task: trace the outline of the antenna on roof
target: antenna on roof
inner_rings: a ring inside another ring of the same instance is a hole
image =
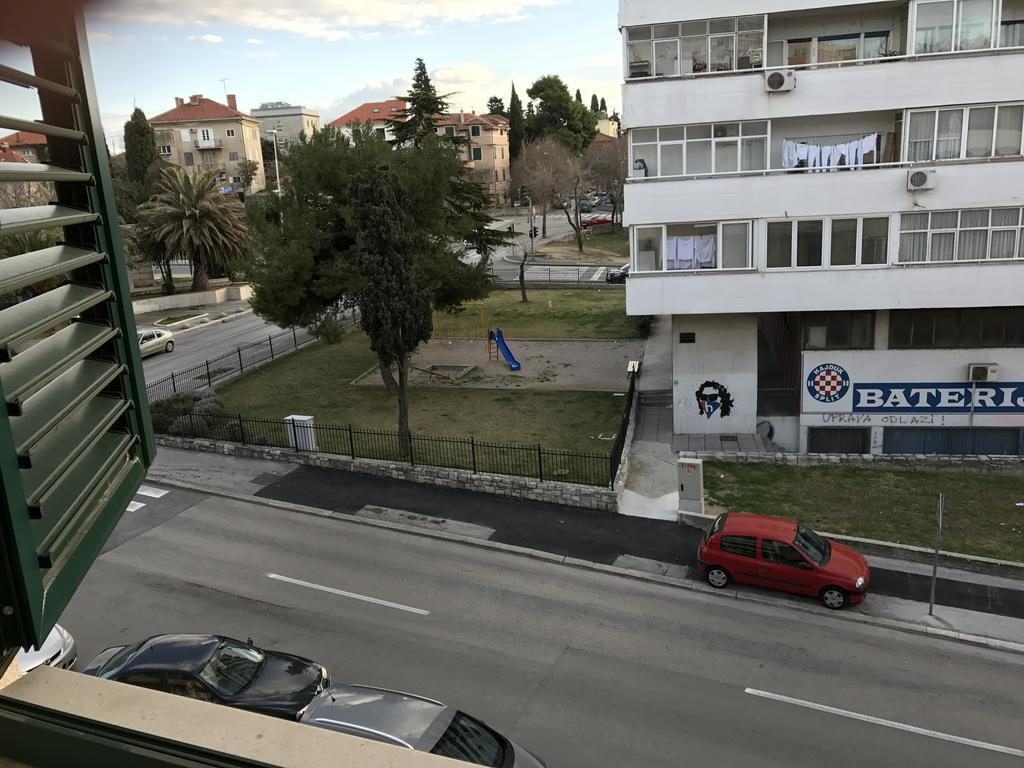
[[[224,91],[225,99],[227,96],[226,82],[232,78],[221,78],[220,81],[222,85]]]

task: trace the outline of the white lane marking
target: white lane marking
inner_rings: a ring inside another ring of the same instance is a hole
[[[376,598],[317,584],[268,572],[267,577],[271,579],[337,595],[382,606],[425,616],[430,615],[430,611]]]
[[[166,495],[169,491],[144,485],[143,485],[138,489],[137,493],[149,497],[159,499]]]
[[[127,505],[126,512],[133,512],[137,511],[147,505],[136,501],[132,501]]]
[[[602,268],[597,269],[595,273],[591,276],[590,281],[598,281],[604,278],[605,273],[607,272],[607,268],[602,267]]]
[[[755,696],[790,704],[848,718],[912,733],[932,738],[1019,757],[1024,757],[1024,750],[971,739],[859,713],[751,688],[746,688],[745,693]]]

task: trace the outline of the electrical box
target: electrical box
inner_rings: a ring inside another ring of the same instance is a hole
[[[679,457],[678,462],[679,510],[681,512],[704,514],[703,460]]]
[[[289,447],[294,450],[308,452],[313,452],[317,451],[316,435],[314,427],[314,417],[302,415],[291,415],[284,419],[287,427]]]

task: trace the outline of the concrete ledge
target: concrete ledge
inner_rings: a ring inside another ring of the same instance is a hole
[[[132,302],[133,310],[136,315],[173,309],[202,306],[222,303],[230,300],[234,301],[245,300],[251,297],[253,291],[249,285],[229,285],[222,287],[218,287],[202,292],[177,293],[163,296],[155,296],[137,299]]]
[[[760,453],[744,452],[702,451],[681,451],[680,457],[741,464],[771,464],[796,467],[823,466],[837,466],[884,469],[895,471],[942,471],[1024,473],[1024,456],[892,454],[881,455],[867,454]]]
[[[207,489],[154,472],[149,475],[153,481],[164,485],[252,503],[266,507],[330,518],[354,524],[386,529],[406,534],[464,544],[472,547],[522,556],[551,563],[689,591],[704,595],[779,608],[785,608],[830,619],[841,620],[1007,652],[1024,655],[1024,644],[887,618],[870,616],[852,611],[830,611],[810,603],[805,604],[773,599],[732,589],[715,589],[702,581],[683,579],[568,557],[533,549],[450,533],[444,531],[334,513],[323,509],[223,491]]]
[[[446,487],[588,509],[610,512],[617,512],[617,498],[613,489],[507,475],[474,473],[470,470],[411,465],[399,462],[347,458],[328,454],[299,452],[275,447],[246,445],[203,439],[156,435],[157,445],[182,449],[328,468],[401,480],[427,485]]]
[[[1024,580],[1024,563],[944,551],[939,552],[939,566],[984,574]],[[824,536],[849,544],[864,554],[912,561],[929,564],[933,562],[934,550],[926,548],[825,532],[819,532]],[[705,531],[709,529],[716,516],[696,513],[679,512],[679,522]]]

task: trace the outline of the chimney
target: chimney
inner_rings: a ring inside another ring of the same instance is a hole
[[[176,107],[181,107],[185,104],[183,98],[179,97],[175,97],[175,103]]]
[[[200,100],[202,99],[202,94],[196,95],[191,95],[189,101],[190,105],[196,106],[200,104]]]
[[[235,94],[228,94],[226,98],[227,98],[227,106],[231,109],[237,111],[237,103]]]
[[[464,110],[460,110],[460,124],[464,124],[465,122],[465,115]]]

